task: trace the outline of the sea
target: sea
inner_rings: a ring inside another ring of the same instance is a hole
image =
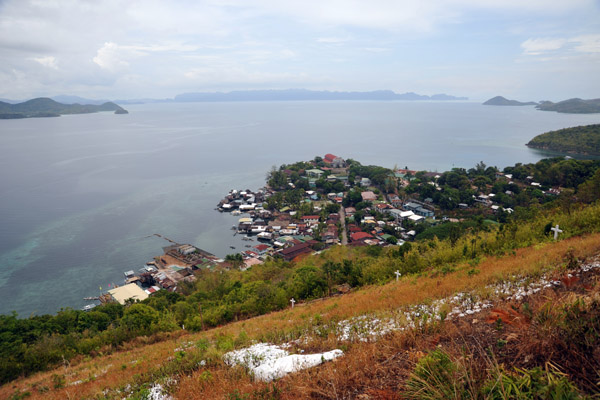
[[[83,297],[96,296],[114,285],[123,284],[123,271],[139,269],[171,243],[154,235],[158,234],[180,243],[188,243],[221,257],[244,249],[245,242],[230,229],[240,218],[216,211],[216,204],[232,189],[258,189],[264,185],[266,175],[273,166],[307,160],[330,153],[359,161],[363,164],[442,172],[455,167],[470,168],[479,162],[500,168],[519,163],[534,162],[551,154],[527,148],[524,144],[538,134],[555,129],[600,122],[600,115],[580,115],[538,111],[531,107],[499,107],[470,102],[307,101],[289,102],[166,103],[128,105],[128,115],[104,113],[18,120],[0,120],[0,314],[16,313],[21,317],[55,313],[62,308],[80,308],[89,303]]]

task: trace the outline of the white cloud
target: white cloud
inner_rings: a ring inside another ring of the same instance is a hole
[[[526,55],[540,55],[562,49],[570,49],[580,53],[600,53],[600,35],[596,34],[590,34],[567,38],[543,38],[529,39],[522,43],[521,45]]]
[[[129,65],[128,61],[123,60],[123,48],[118,45],[118,44],[110,42],[106,42],[97,52],[96,56],[93,58],[93,62],[102,68],[114,72],[120,70],[126,69]]]
[[[31,59],[46,67],[53,69],[58,70],[57,59],[53,56],[47,56],[43,57],[35,57]]]
[[[600,53],[600,35],[596,34],[597,35],[585,35],[572,38],[571,41],[576,44],[574,48],[576,51],[586,53]]]
[[[563,47],[567,43],[567,39],[555,38],[539,38],[535,39],[529,39],[522,43],[521,46],[524,50],[525,54],[534,55],[538,55],[544,52],[561,49],[559,48]]]

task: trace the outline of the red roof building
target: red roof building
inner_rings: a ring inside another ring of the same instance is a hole
[[[311,253],[312,251],[311,246],[310,248],[310,243],[303,243],[290,247],[289,247],[279,252],[286,261],[290,261],[297,257],[302,255]]]
[[[332,163],[334,160],[335,159],[339,157],[329,153],[324,156],[323,160],[328,163]]]
[[[351,235],[351,239],[354,243],[354,241],[359,241],[367,239],[371,239],[374,237],[368,233],[364,232],[357,232]]]

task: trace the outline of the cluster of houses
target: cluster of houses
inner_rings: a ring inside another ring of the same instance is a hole
[[[268,187],[257,190],[232,190],[218,203],[217,210],[241,216],[232,229],[248,241],[258,240],[258,244],[247,244],[235,266],[243,270],[262,263],[269,257],[279,257],[290,261],[333,245],[366,246],[402,245],[405,241],[414,239],[416,226],[424,221],[435,222],[435,212],[432,199],[402,199],[395,193],[380,195],[368,177],[356,177],[351,185],[348,178],[348,168],[343,158],[327,153],[318,164],[313,161],[313,167],[297,172],[308,181],[309,190],[303,190],[302,203],[310,203],[311,214],[288,205],[272,210],[265,208],[267,200],[278,191]],[[101,301],[117,301],[123,304],[129,299],[142,300],[159,290],[175,291],[179,283],[196,280],[194,272],[204,268],[229,268],[235,265],[229,260],[223,260],[192,245],[181,245],[173,242],[173,246],[165,247],[163,255],[157,257],[137,272],[127,270],[125,286],[115,286],[101,297]],[[482,194],[473,197],[474,203],[489,208],[493,213],[502,210],[509,213],[514,211],[510,208],[503,208],[494,202],[495,193]],[[401,186],[407,187],[418,172],[406,169],[396,169],[391,177]],[[359,214],[354,206],[343,207],[344,200],[350,189],[360,191],[363,206]],[[326,193],[317,188],[317,181],[323,179],[332,183],[343,182],[344,192]],[[441,190],[436,181],[441,175],[431,172],[424,172],[432,180],[423,184],[430,184]],[[542,187],[528,176],[524,183],[516,183],[521,186]],[[498,172],[495,178],[502,178],[512,185],[512,175]],[[560,195],[560,188],[555,188],[543,193],[550,195]],[[458,209],[471,208],[469,204],[459,203]],[[288,179],[289,188],[295,189],[294,184]],[[294,171],[282,170],[290,177]],[[508,189],[505,195],[514,195]],[[340,207],[327,207],[333,203]]]
[[[286,260],[290,260],[332,245],[347,244],[353,246],[402,244],[404,240],[409,240],[415,237],[415,231],[402,226],[406,220],[417,224],[435,216],[431,206],[417,201],[403,202],[394,194],[390,194],[387,200],[369,189],[372,184],[368,177],[356,177],[354,188],[361,191],[362,202],[370,205],[362,211],[364,215],[360,221],[353,220],[357,209],[352,207],[341,208],[345,197],[352,186],[348,180],[348,169],[344,160],[332,154],[326,154],[320,167],[309,168],[299,173],[309,181],[310,189],[303,192],[303,202],[311,203],[315,214],[304,215],[287,205],[272,211],[265,209],[264,202],[276,192],[268,187],[260,189],[256,192],[232,190],[218,205],[218,210],[230,212],[235,215],[244,214],[233,229],[239,234],[256,236],[262,243],[241,252],[244,269],[262,262],[267,258],[279,256]],[[330,182],[344,182],[345,192],[325,193],[315,187],[318,179],[325,179]],[[328,204],[338,204],[342,210],[338,212],[325,212]],[[400,178],[404,177],[409,171],[401,172]],[[285,174],[291,175],[292,171],[284,170]]]
[[[213,268],[219,265],[222,261],[217,257],[192,245],[176,243],[163,249],[163,254],[155,258],[136,272],[132,270],[124,272],[125,278],[125,284],[121,286],[115,285],[98,299],[102,302],[116,301],[123,305],[128,301],[142,301],[160,290],[165,290],[173,292],[177,289],[177,285],[184,281],[193,282],[196,278],[194,272],[202,268]],[[93,308],[89,304],[85,310]]]

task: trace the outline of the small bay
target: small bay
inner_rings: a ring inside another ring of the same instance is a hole
[[[217,203],[230,189],[255,189],[264,185],[265,174],[273,165],[311,159],[329,153],[375,165],[442,171],[455,167],[471,168],[479,161],[502,168],[517,163],[535,162],[549,154],[524,146],[531,138],[546,131],[600,122],[600,115],[579,115],[537,111],[532,107],[496,107],[467,102],[415,102],[311,101],[299,102],[180,103],[130,105],[128,116],[105,113],[19,120],[0,120],[0,281],[0,313],[7,314],[14,310],[22,316],[55,312],[62,307],[80,308],[87,303],[82,297],[94,296],[114,283],[122,284],[124,270],[136,270],[161,252],[168,242],[151,235],[157,233],[181,243],[189,243],[222,257],[247,245],[229,229],[238,218],[214,210]]]

